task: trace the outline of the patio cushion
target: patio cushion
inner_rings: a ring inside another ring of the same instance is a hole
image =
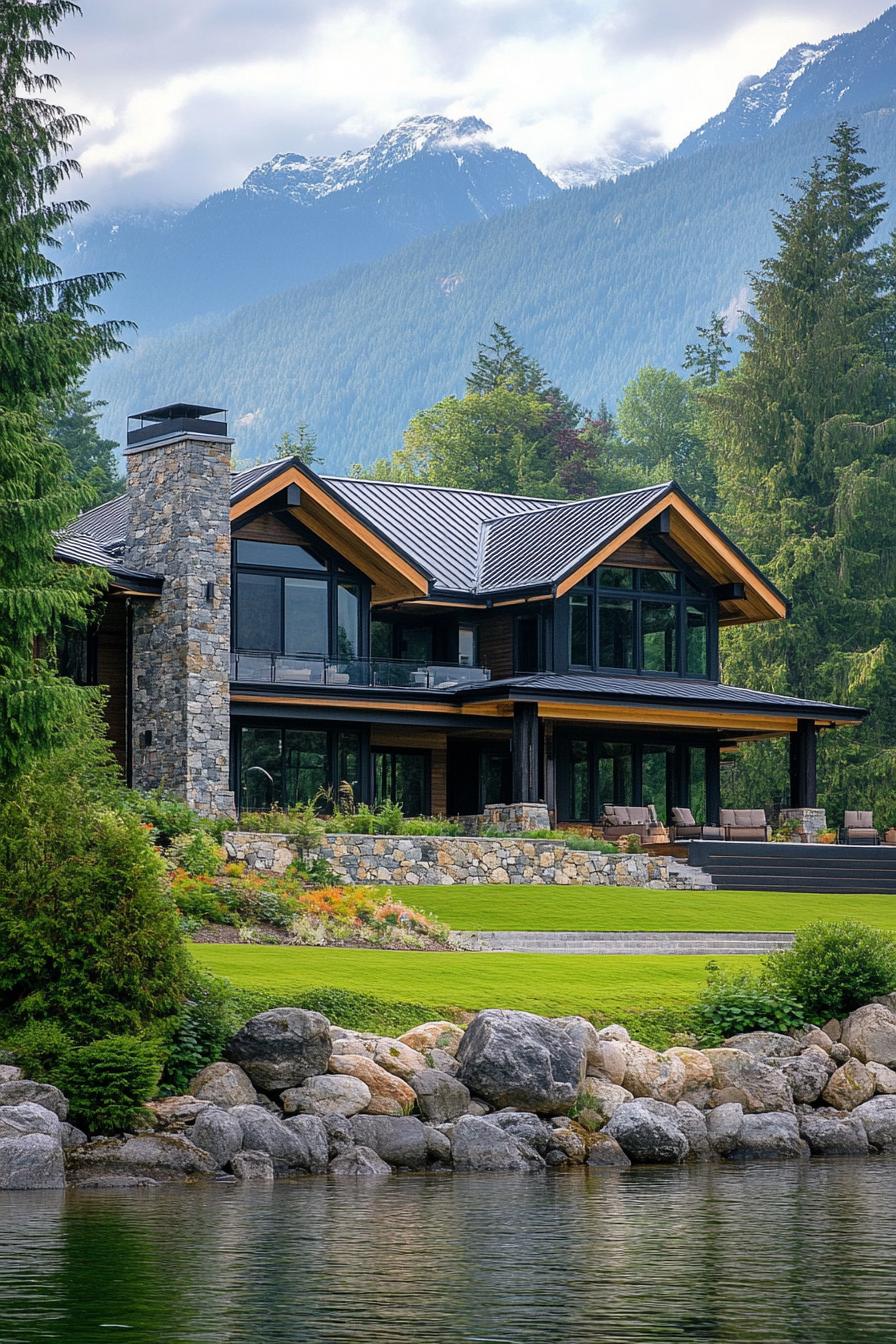
[[[646,825],[651,822],[650,809],[644,806],[632,806],[627,809],[628,814],[627,819],[628,823],[635,825]]]
[[[604,814],[607,821],[611,824],[616,825],[623,824],[620,820],[619,816],[620,808],[615,805],[609,804],[604,804]]]
[[[766,824],[766,817],[763,809],[721,809],[720,816],[721,825],[738,829],[745,829],[764,828]]]
[[[863,810],[853,811],[847,810],[844,815],[844,827],[847,829],[865,829],[874,830],[873,816],[872,812]]]
[[[650,823],[657,826],[659,823],[655,805],[649,804],[647,809]]]
[[[679,807],[673,807],[672,812],[674,823],[679,826],[687,826],[692,827],[696,825],[692,812],[689,808]]]

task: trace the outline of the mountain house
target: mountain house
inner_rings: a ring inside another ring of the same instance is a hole
[[[80,680],[108,687],[107,722],[128,782],[139,789],[167,788],[207,815],[285,806],[349,786],[357,801],[399,800],[406,814],[477,814],[487,803],[544,803],[560,825],[598,823],[605,804],[654,804],[662,821],[674,805],[688,805],[699,819],[718,819],[721,760],[747,740],[787,735],[790,743],[791,805],[811,808],[816,802],[815,747],[818,730],[860,722],[865,711],[726,685],[719,680],[718,637],[721,626],[787,618],[788,601],[674,483],[572,503],[426,486],[321,476],[294,458],[231,473],[231,440],[219,409],[178,403],[132,416],[126,447],[127,493],[78,517],[58,543],[60,560],[103,566],[110,576],[107,597],[91,633],[64,650],[65,669]]]

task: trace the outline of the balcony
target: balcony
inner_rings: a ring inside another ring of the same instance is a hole
[[[371,658],[340,659],[315,656],[277,654],[266,652],[239,651],[231,654],[231,682],[298,688],[316,686],[402,688],[414,691],[445,691],[490,681],[490,669],[478,666],[442,663],[427,665],[414,660]]]

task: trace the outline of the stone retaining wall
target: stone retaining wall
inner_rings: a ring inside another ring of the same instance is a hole
[[[669,857],[577,850],[551,840],[531,840],[510,838],[405,836],[327,835],[321,845],[308,851],[308,859],[323,857],[343,881],[419,885],[443,885],[458,884],[614,885],[663,889],[706,889],[713,885],[705,873]],[[224,841],[228,856],[256,870],[282,874],[298,852],[284,835],[233,831],[225,834]]]

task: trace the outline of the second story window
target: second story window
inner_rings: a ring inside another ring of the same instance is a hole
[[[362,648],[365,587],[360,579],[344,574],[336,561],[306,546],[238,539],[235,544],[235,645],[237,650],[325,658],[351,659],[360,656]]]
[[[714,664],[710,643],[712,599],[689,580],[674,568],[652,570],[605,566],[569,594],[569,666],[580,669],[603,669],[706,678]]]

